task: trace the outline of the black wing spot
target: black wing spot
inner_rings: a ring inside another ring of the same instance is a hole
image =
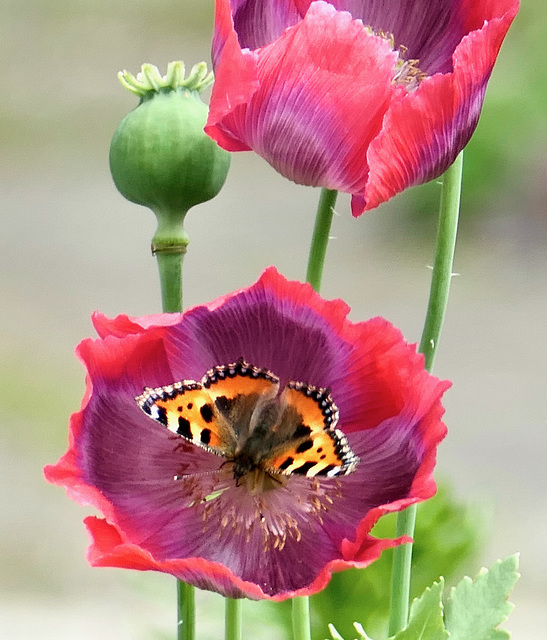
[[[287,457],[283,463],[277,467],[281,470],[285,470],[290,466],[293,464],[294,460],[292,457]]]
[[[322,454],[320,457],[321,461],[322,460],[326,459],[326,454]]]
[[[297,453],[303,453],[313,447],[313,443],[311,440],[307,440],[303,442],[296,449]]]
[[[316,462],[312,461],[310,461],[305,463],[299,467],[295,469],[294,469],[293,473],[301,475],[306,475],[309,470],[316,465]]]
[[[183,407],[182,406],[178,406],[177,409],[178,412],[182,412],[183,411]]]
[[[212,406],[209,404],[204,404],[200,409],[200,413],[203,419],[206,423],[210,423],[213,419],[213,413]]]
[[[177,433],[182,436],[190,440],[193,440],[193,436],[192,434],[190,422],[182,416],[179,416],[178,421],[178,425]]]
[[[201,443],[205,444],[205,445],[209,444],[209,443],[211,439],[211,430],[206,428],[201,431],[200,437]]]
[[[323,451],[323,447],[320,447],[317,449],[317,453],[321,453]]]
[[[228,413],[231,405],[231,403],[226,396],[219,396],[215,399],[215,403],[218,409],[223,413]]]
[[[302,423],[300,424],[299,424],[295,431],[293,435],[293,439],[299,439],[310,435],[312,431],[312,429],[308,426]]]
[[[325,467],[318,472],[317,475],[326,475],[335,468],[335,465],[329,465]]]
[[[193,402],[192,404],[191,402],[187,404],[187,409],[190,410],[193,408]]]
[[[165,408],[166,407],[162,407],[158,406],[157,409],[157,421],[166,426],[168,425],[168,421],[167,412]]]

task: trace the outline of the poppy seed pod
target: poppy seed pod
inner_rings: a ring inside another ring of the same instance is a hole
[[[155,66],[146,63],[136,77],[126,71],[118,73],[121,83],[140,98],[140,104],[121,121],[112,139],[110,150],[110,169],[116,187],[127,200],[149,207],[158,215],[173,217],[184,216],[191,207],[215,197],[225,183],[231,157],[203,132],[209,108],[201,101],[200,92],[212,84],[212,73],[207,74],[205,62],[195,65],[185,80],[183,62],[170,62],[166,75],[162,77]]]

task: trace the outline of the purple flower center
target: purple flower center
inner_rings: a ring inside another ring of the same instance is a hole
[[[282,550],[289,539],[299,542],[305,532],[315,530],[324,523],[323,518],[334,503],[335,498],[341,498],[341,481],[337,479],[320,480],[316,478],[276,477],[261,472],[248,474],[236,485],[228,465],[224,465],[216,472],[202,476],[179,476],[181,491],[189,502],[188,507],[197,510],[196,516],[202,523],[202,535],[220,538],[236,536],[246,543],[259,543],[263,551]],[[262,482],[271,484],[257,492],[257,476],[262,476]]]
[[[322,515],[333,503],[333,496],[340,495],[340,484],[332,478],[353,473],[359,462],[343,433],[336,428],[338,409],[327,389],[300,382],[288,382],[281,390],[279,378],[267,369],[257,367],[240,358],[229,364],[216,366],[206,372],[201,381],[187,380],[155,389],[147,388],[135,399],[143,412],[177,436],[173,454],[181,453],[181,465],[174,477],[187,508],[197,510],[196,521],[202,522],[202,535],[242,535],[247,543],[252,539],[265,550],[284,548],[288,537],[297,542],[301,539],[303,529],[323,524]],[[224,459],[215,470],[209,466],[189,472],[185,461],[188,442]]]

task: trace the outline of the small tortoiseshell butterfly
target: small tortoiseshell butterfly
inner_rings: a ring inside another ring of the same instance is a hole
[[[256,367],[241,358],[232,364],[216,366],[208,371],[200,382],[188,380],[157,388],[146,387],[136,401],[144,413],[176,434],[233,464],[233,474],[237,484],[248,474],[265,474],[282,483],[282,478],[294,474],[309,476],[340,476],[354,472],[359,460],[352,451],[344,434],[336,428],[338,410],[328,389],[315,387],[301,382],[288,382],[279,395],[279,379],[268,370]]]

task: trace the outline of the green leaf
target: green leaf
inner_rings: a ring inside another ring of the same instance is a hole
[[[354,626],[356,630],[360,636],[359,640],[372,640],[366,633],[364,629],[360,623],[356,622],[354,622]]]
[[[359,638],[354,640],[372,640],[366,633],[361,624],[355,621],[353,625],[359,636]],[[332,640],[345,640],[339,633],[332,623],[328,625]]]
[[[474,581],[467,576],[455,587],[451,591],[451,595],[446,607],[446,627],[450,634],[450,640],[507,640],[510,636],[509,632],[495,628],[505,620],[514,606],[507,600],[519,576],[518,571],[518,555],[514,555],[504,560],[497,561],[490,570],[482,569]]]
[[[335,625],[329,624],[328,626],[331,636],[332,640],[344,640],[344,639],[338,632],[334,626]]]
[[[393,638],[393,640],[445,640],[450,636],[444,627],[443,614],[442,597],[444,585],[444,581],[442,578],[430,587],[426,589],[420,598],[414,600],[411,606],[408,626],[404,629],[398,632]]]

